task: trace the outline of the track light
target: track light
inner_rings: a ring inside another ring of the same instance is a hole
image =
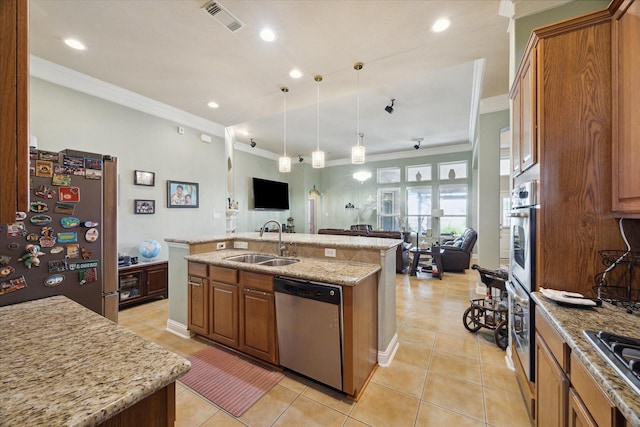
[[[299,156],[299,161],[301,164],[304,160],[304,159],[300,154]]]
[[[391,99],[391,105],[385,107],[385,111],[391,114],[394,112],[394,105],[395,99]]]
[[[420,149],[422,140],[424,139],[422,138],[418,138],[417,140],[416,138],[417,144],[416,144],[412,147],[417,150]]]
[[[253,139],[252,137],[250,140],[250,145],[252,148],[256,146],[257,144]]]

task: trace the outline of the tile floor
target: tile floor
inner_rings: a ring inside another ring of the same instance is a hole
[[[428,274],[419,273],[418,277],[396,275],[399,349],[390,367],[379,367],[358,402],[349,401],[336,392],[287,372],[284,379],[239,418],[235,418],[179,384],[176,389],[177,411],[176,427],[242,426],[342,426],[346,427],[367,426],[401,427],[406,426],[506,426],[510,427],[531,426],[514,374],[505,366],[504,352],[494,344],[492,331],[482,329],[476,333],[470,333],[463,327],[462,314],[469,305],[469,299],[480,297],[474,292],[480,276],[473,269],[463,273],[445,273],[443,280],[434,279]],[[195,339],[186,340],[165,331],[168,308],[168,300],[160,300],[122,310],[119,315],[119,324],[186,357],[207,345]]]

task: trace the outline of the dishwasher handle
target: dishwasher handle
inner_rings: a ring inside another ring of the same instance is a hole
[[[336,285],[299,280],[276,277],[274,281],[274,292],[286,294],[296,297],[310,299],[336,305],[341,305],[341,287]]]

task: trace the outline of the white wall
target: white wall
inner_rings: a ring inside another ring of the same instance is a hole
[[[30,81],[30,133],[38,138],[38,149],[58,151],[68,148],[111,155],[118,158],[119,166],[118,251],[133,256],[138,255],[137,247],[142,240],[151,239],[159,241],[163,247],[159,259],[167,259],[168,251],[164,239],[168,237],[179,238],[225,233],[226,167],[224,140],[214,136],[211,144],[200,141],[200,133],[187,127],[181,136],[177,131],[178,124],[107,101],[69,89],[32,77]],[[195,182],[199,184],[200,201],[199,208],[191,209],[166,208],[166,184],[167,180]],[[138,186],[133,184],[133,170],[155,171],[155,187]],[[156,201],[156,213],[152,215],[134,215],[134,199],[152,199]]]

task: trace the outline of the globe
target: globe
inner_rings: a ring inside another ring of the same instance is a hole
[[[161,246],[159,242],[155,240],[146,240],[141,243],[139,247],[139,254],[145,258],[151,259],[156,257],[160,254]]]

